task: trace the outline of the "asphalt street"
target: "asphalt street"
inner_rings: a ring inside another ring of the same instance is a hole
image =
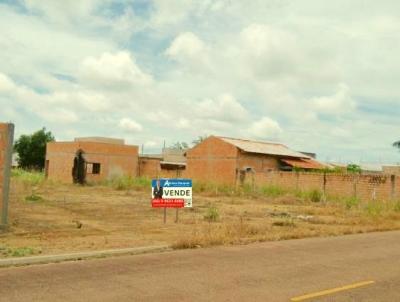
[[[8,302],[21,301],[119,301],[284,301],[400,301],[400,232],[375,233],[326,238],[318,238],[260,243],[248,245],[177,251],[52,264],[4,268],[0,269],[0,301]]]

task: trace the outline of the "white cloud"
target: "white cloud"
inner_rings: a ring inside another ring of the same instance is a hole
[[[333,95],[314,98],[311,99],[312,108],[320,113],[329,114],[340,114],[347,113],[353,111],[356,107],[356,103],[351,97],[348,86],[344,84],[340,84],[337,92]]]
[[[248,119],[249,115],[245,108],[230,94],[224,94],[215,99],[206,99],[198,103],[194,108],[196,114],[199,117],[207,119],[211,119],[228,122],[242,121]]]
[[[149,140],[161,141],[191,140],[198,135],[206,133],[234,136],[240,135],[262,139],[281,139],[297,148],[329,155],[336,153],[357,157],[372,140],[385,151],[369,151],[370,157],[399,157],[389,143],[398,126],[398,102],[400,91],[397,81],[400,75],[398,31],[400,4],[396,1],[363,3],[363,11],[358,10],[359,3],[341,0],[327,4],[317,0],[305,3],[294,1],[228,1],[154,0],[147,7],[128,1],[100,0],[74,1],[26,0],[15,5],[10,1],[0,4],[0,103],[9,105],[8,109],[0,111],[0,120],[16,119],[19,128],[28,131],[45,125],[60,137],[68,138],[72,132],[71,127],[82,133],[119,137],[123,130],[127,140],[140,144]],[[118,123],[130,116],[140,117],[140,127],[127,121],[124,130]],[[366,121],[362,126],[354,121]],[[220,95],[227,90],[229,95]],[[351,148],[347,142],[353,140]]]
[[[261,139],[277,139],[282,132],[282,130],[278,122],[268,117],[262,117],[260,120],[253,122],[249,128],[246,132],[249,135],[254,138]]]
[[[15,89],[15,85],[11,79],[7,76],[4,74],[0,72],[0,93],[5,93],[13,91]]]
[[[50,110],[41,110],[35,109],[35,113],[47,121],[50,122],[67,124],[72,123],[79,121],[79,118],[75,112],[67,109],[61,108],[53,108]]]
[[[85,83],[99,87],[105,87],[115,89],[124,88],[128,88],[134,85],[142,85],[151,83],[152,79],[150,75],[143,72],[137,65],[129,52],[122,51],[114,54],[110,53],[103,53],[99,58],[91,57],[86,58],[82,63],[80,71],[81,78],[84,84]]]
[[[179,118],[176,124],[176,128],[179,129],[190,129],[191,125],[192,126],[189,120],[183,117]]]
[[[128,118],[122,118],[119,122],[119,127],[124,130],[131,132],[139,132],[143,130],[143,129],[142,125],[132,119]]]
[[[197,74],[201,73],[205,74],[213,72],[213,66],[209,56],[210,54],[210,48],[205,42],[192,32],[185,32],[178,35],[172,42],[165,52],[168,57],[180,63],[182,68],[186,70],[190,70]]]
[[[194,34],[190,32],[186,32],[177,36],[173,41],[170,46],[166,51],[166,54],[178,60],[182,58],[194,58],[201,55],[205,50],[205,46],[202,40]]]

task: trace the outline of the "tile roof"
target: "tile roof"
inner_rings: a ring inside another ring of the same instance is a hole
[[[241,139],[232,138],[224,137],[217,137],[224,141],[233,145],[242,150],[246,152],[253,153],[266,154],[283,156],[310,159],[310,157],[304,154],[290,149],[286,146],[282,144],[278,143],[257,141]]]
[[[310,159],[282,159],[282,161],[288,164],[293,167],[305,169],[321,169],[325,167],[325,166],[318,162],[314,160]]]

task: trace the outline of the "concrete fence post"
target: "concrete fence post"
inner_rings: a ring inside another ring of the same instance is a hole
[[[353,175],[353,197],[356,198],[357,198],[357,177],[359,176]]]
[[[393,201],[396,197],[396,175],[391,175],[391,191],[390,196]]]
[[[322,194],[322,201],[324,201],[325,203],[326,199],[326,187],[327,181],[326,172],[324,172],[323,175],[323,179]]]
[[[1,212],[1,219],[0,226],[6,227],[8,223],[8,213],[9,193],[10,179],[12,160],[13,147],[14,129],[14,125],[10,123],[11,124],[0,124],[0,182],[0,190]]]
[[[373,183],[373,187],[372,196],[371,197],[372,201],[375,201],[376,199],[376,190],[377,184],[375,183]]]

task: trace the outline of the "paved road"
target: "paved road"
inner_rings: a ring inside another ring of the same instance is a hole
[[[366,281],[375,281],[367,285],[304,301],[400,301],[400,232],[386,232],[330,238],[321,238],[262,243],[253,245],[177,251],[171,252],[64,263],[0,269],[0,301],[12,302],[17,301],[119,301],[273,301],[289,301],[293,298],[308,294],[355,284]]]

